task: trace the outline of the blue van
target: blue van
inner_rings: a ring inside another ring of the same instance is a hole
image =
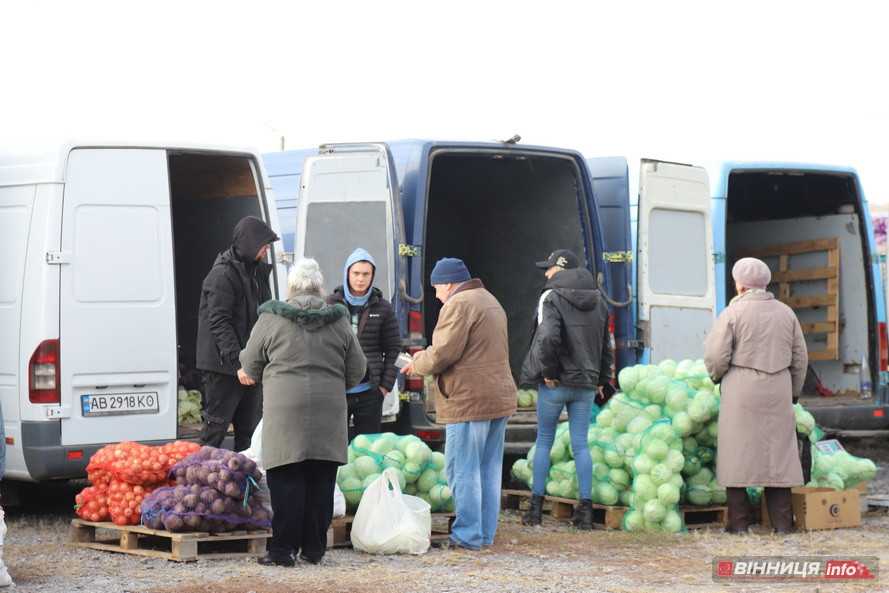
[[[857,173],[852,168],[805,164],[724,162],[707,169],[646,161],[639,164],[639,192],[632,192],[628,163],[625,158],[595,158],[588,161],[599,205],[628,212],[628,223],[602,225],[605,243],[631,247],[634,263],[621,268],[634,288],[634,306],[630,308],[639,358],[644,362],[701,355],[707,305],[718,315],[735,293],[730,271],[736,260],[746,255],[760,256],[773,267],[776,294],[796,310],[807,336],[811,363],[803,401],[822,425],[837,429],[879,429],[887,427],[889,343],[887,339],[885,298],[869,210]],[[651,169],[661,167],[698,174],[699,188],[686,184],[687,176],[670,174],[675,197],[669,204],[697,202],[699,215],[659,212],[661,206],[646,197],[652,190]],[[673,317],[665,328],[664,315],[657,311],[665,288],[684,293],[685,306],[697,305],[701,309]],[[871,401],[859,399],[861,361],[867,360],[875,396]],[[709,223],[709,230],[700,236],[702,217]]]
[[[511,144],[412,140],[384,143],[325,145],[314,151],[291,151],[264,155],[265,166],[276,194],[286,250],[298,258],[306,254],[317,259],[328,276],[328,291],[341,281],[342,262],[357,245],[367,248],[378,261],[376,284],[393,303],[402,326],[405,348],[409,351],[421,348],[429,342],[440,307],[428,285],[433,263],[445,256],[461,257],[501,302],[508,315],[511,365],[516,376],[531,339],[535,306],[545,278],[533,264],[557,248],[569,248],[585,258],[586,266],[598,279],[618,311],[629,312],[630,296],[627,275],[618,273],[627,265],[609,251],[603,240],[601,215],[612,216],[612,211],[600,209],[593,196],[597,193],[582,154],[572,150]],[[426,400],[422,377],[407,377],[402,395],[402,412],[390,430],[415,433],[429,442],[441,442],[444,428],[434,423],[434,404]],[[622,341],[618,367],[633,361],[629,332],[633,322],[622,312],[620,320],[614,316],[616,338]],[[518,438],[533,442],[533,435]],[[623,220],[628,210],[616,216]]]

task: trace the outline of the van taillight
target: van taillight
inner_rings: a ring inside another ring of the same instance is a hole
[[[879,325],[879,340],[880,350],[879,354],[880,366],[880,371],[885,371],[889,370],[889,333],[887,333],[887,323],[882,321]]]
[[[409,340],[416,341],[422,339],[424,330],[423,323],[423,317],[421,311],[410,311],[408,314],[408,322]],[[424,389],[424,380],[422,376],[418,375],[408,375],[405,382],[406,390],[419,393],[422,393]],[[423,349],[419,347],[410,347],[407,352],[412,356]]]
[[[445,436],[443,430],[419,430],[414,434],[422,440],[426,442],[441,442],[445,440]]]
[[[408,330],[413,338],[416,333],[418,338],[424,332],[422,312],[418,311],[411,311],[408,315]]]
[[[408,391],[422,393],[424,389],[424,381],[423,376],[412,374],[407,376],[405,382],[406,390]],[[422,351],[424,349],[417,347],[408,348],[408,353],[412,355],[412,356],[418,352]]]
[[[60,404],[60,343],[58,339],[52,339],[42,341],[32,355],[29,364],[29,399],[31,403],[40,404]]]

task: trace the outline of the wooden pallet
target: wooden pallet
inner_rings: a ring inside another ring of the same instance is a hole
[[[265,553],[267,539],[271,537],[271,532],[267,530],[255,531],[241,531],[216,534],[200,532],[175,533],[167,531],[149,529],[143,526],[119,526],[109,522],[90,522],[75,518],[71,524],[70,540],[72,545],[79,547],[144,556],[182,562],[210,559],[229,559],[241,557],[254,557]],[[111,537],[97,538],[96,530],[106,530],[112,533]]]
[[[889,495],[871,495],[864,498],[865,499],[868,511],[874,511],[889,512]]]
[[[680,507],[686,527],[690,529],[700,529],[714,527],[720,528],[725,526],[727,519],[727,506],[713,506],[703,507],[687,506]],[[595,528],[609,530],[618,530],[622,528],[624,514],[628,511],[627,507],[603,505],[593,503],[593,522]],[[573,515],[577,500],[548,496],[544,496],[544,513],[549,514],[552,518],[562,521],[570,521]],[[502,490],[504,509],[525,510],[531,497],[531,492],[523,490]]]
[[[839,360],[839,298],[840,250],[838,238],[831,238],[770,246],[741,253],[740,257],[777,258],[779,270],[772,273],[772,283],[777,286],[777,298],[795,310],[825,308],[826,315],[824,320],[817,322],[801,323],[804,334],[810,335],[819,334],[826,335],[826,346],[823,350],[809,351],[809,361]],[[820,252],[827,252],[827,267],[790,269],[790,256]],[[811,281],[826,281],[826,291],[822,294],[803,296],[793,296],[792,284]]]
[[[354,519],[354,515],[346,515],[346,516],[334,518],[328,531],[327,538],[327,547],[332,548],[351,547],[350,533]],[[430,539],[433,546],[440,545],[448,540],[455,517],[455,513],[432,513],[432,531]]]

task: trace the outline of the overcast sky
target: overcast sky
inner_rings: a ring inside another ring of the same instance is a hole
[[[863,2],[607,2],[509,1],[387,2],[269,2],[261,1],[42,2],[31,0],[0,3],[0,148],[9,150],[47,138],[74,136],[223,143],[276,151],[283,135],[288,148],[313,146],[322,142],[419,138],[490,140],[521,134],[524,142],[575,148],[590,156],[642,156],[687,162],[718,159],[786,160],[857,166],[870,201],[889,204],[889,184],[884,163],[889,125],[886,73],[889,69],[886,18]]]

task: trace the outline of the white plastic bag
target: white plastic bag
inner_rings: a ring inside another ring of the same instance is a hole
[[[386,468],[380,477],[370,484],[363,494],[352,525],[351,538],[354,549],[375,554],[394,554],[398,553],[421,554],[427,552],[430,546],[431,528],[431,510],[430,505],[418,497],[404,495],[401,491],[397,476],[391,468]]]
[[[264,471],[262,467],[261,457],[262,445],[262,426],[263,422],[261,418],[251,438],[250,447],[242,452],[241,453],[259,465],[260,470]]]
[[[337,483],[335,483],[334,499],[333,512],[333,517],[340,517],[345,516],[346,512],[346,501],[342,492]]]
[[[382,417],[395,416],[400,412],[400,393],[397,381],[391,390],[384,396],[382,404]]]
[[[249,448],[241,452],[244,455],[256,463],[260,470],[264,472],[261,459],[262,445],[262,420],[260,420],[252,436]],[[333,517],[343,517],[346,513],[346,501],[338,485],[335,484]],[[268,494],[268,485],[264,474],[259,486],[259,491]]]
[[[5,521],[5,514],[1,506],[0,509],[0,587],[6,587],[13,584],[12,578],[11,578],[3,561],[2,555],[4,542],[7,529]]]

